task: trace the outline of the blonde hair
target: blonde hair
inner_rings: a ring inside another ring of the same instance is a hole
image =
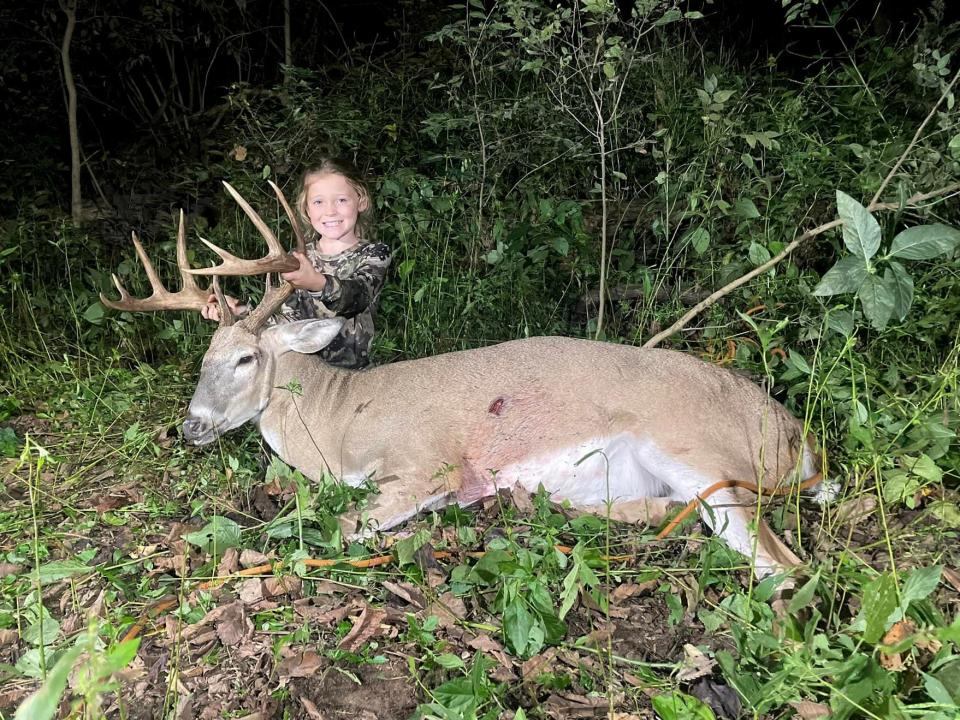
[[[372,241],[373,221],[373,201],[363,176],[353,164],[343,159],[324,157],[315,164],[307,168],[302,175],[299,192],[296,203],[296,208],[308,230],[308,239],[317,235],[316,231],[312,229],[307,210],[307,201],[306,192],[309,181],[318,176],[334,174],[342,176],[357,193],[362,204],[366,200],[366,208],[359,212],[357,220],[357,236],[360,242],[368,242]]]

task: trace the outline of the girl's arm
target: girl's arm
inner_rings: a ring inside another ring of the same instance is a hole
[[[363,312],[377,299],[384,284],[387,271],[392,258],[388,247],[382,243],[370,243],[361,247],[362,258],[355,270],[349,276],[341,278],[325,273],[325,284],[319,292],[310,292],[311,298],[321,303],[330,311],[339,316],[350,318]]]

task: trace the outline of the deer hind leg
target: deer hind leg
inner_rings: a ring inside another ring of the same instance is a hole
[[[801,561],[776,535],[763,520],[758,520],[755,525],[757,504],[755,497],[736,488],[725,488],[714,493],[708,498],[701,501],[700,513],[704,520],[730,547],[751,560],[756,575],[761,578],[799,565]]]
[[[757,504],[755,496],[738,488],[724,488],[715,492],[705,499],[701,499],[700,514],[713,531],[733,549],[751,560],[756,574],[760,578],[800,564],[799,560],[762,521],[753,526],[756,514]],[[705,474],[660,451],[648,448],[642,460],[648,471],[655,474],[668,486],[671,499],[685,503],[700,498],[700,493],[723,477]]]

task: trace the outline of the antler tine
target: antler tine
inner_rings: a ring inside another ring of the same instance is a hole
[[[302,228],[298,219],[292,210],[281,189],[271,180],[267,181],[275,192],[289,219],[297,239],[297,250],[301,253],[306,254],[305,239]]]
[[[183,291],[187,291],[203,293],[207,297],[209,297],[210,289],[205,291],[199,288],[196,281],[191,273],[186,250],[185,213],[181,207],[179,214],[179,223],[177,235],[176,254],[178,267],[180,272]]]
[[[240,206],[256,227],[267,243],[269,250],[265,256],[256,260],[241,259],[201,238],[223,261],[220,265],[207,268],[189,269],[189,273],[196,275],[240,276],[257,275],[270,272],[289,272],[299,268],[299,261],[286,253],[279,241],[269,227],[243,197],[225,180],[223,183],[227,190]]]
[[[239,324],[256,333],[292,293],[294,289],[290,283],[284,282],[277,287],[271,287],[268,279],[265,293],[259,304],[254,308],[248,316],[241,320]]]
[[[110,275],[121,297],[119,301],[113,301],[100,292],[100,300],[106,307],[122,311],[199,310],[205,306],[210,292],[200,289],[194,280],[185,273],[188,269],[185,246],[185,233],[183,223],[183,214],[181,210],[180,228],[178,232],[177,251],[177,258],[183,280],[183,288],[175,293],[169,292],[163,285],[154,267],[135,232],[131,234],[136,253],[143,265],[152,289],[151,295],[146,298],[136,298],[131,296],[115,273]]]
[[[218,276],[214,275],[212,282],[212,287],[217,300],[220,316],[220,327],[228,327],[234,324],[236,318],[233,313],[220,286]]]

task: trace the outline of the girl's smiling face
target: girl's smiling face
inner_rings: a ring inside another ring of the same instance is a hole
[[[359,240],[355,230],[359,214],[367,208],[367,198],[360,195],[354,187],[344,176],[333,173],[309,176],[305,188],[306,211],[311,224],[321,237],[322,251],[327,253],[338,252],[354,246]]]

